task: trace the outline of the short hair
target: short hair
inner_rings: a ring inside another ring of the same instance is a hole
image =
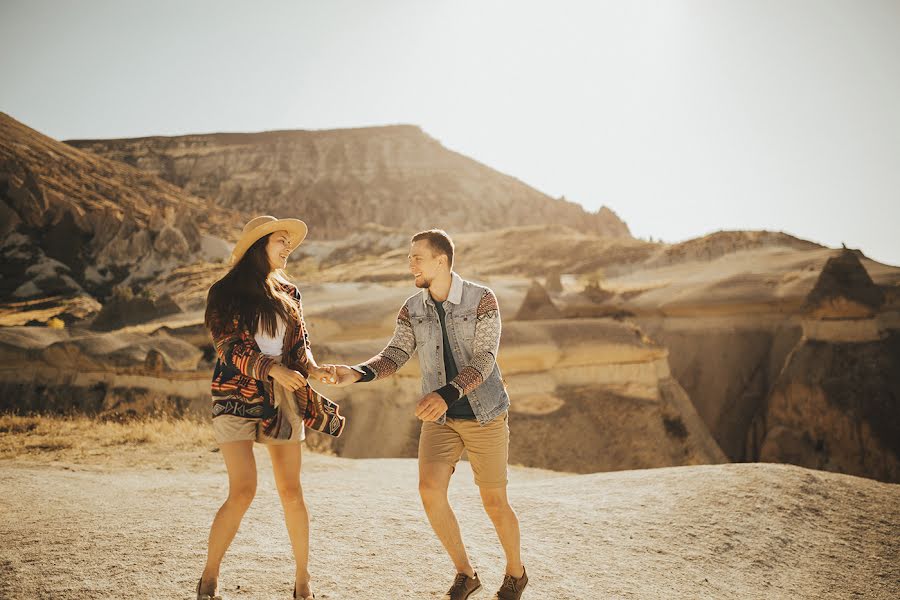
[[[445,254],[448,258],[449,267],[452,268],[454,260],[454,243],[446,231],[439,229],[429,229],[415,234],[412,238],[411,242],[426,240],[429,244],[434,252],[438,254]]]

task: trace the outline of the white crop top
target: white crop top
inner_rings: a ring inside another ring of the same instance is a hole
[[[276,335],[273,337],[264,332],[261,321],[257,327],[257,331],[254,338],[262,353],[267,356],[280,358],[282,355],[286,325],[280,316],[276,315],[277,322],[276,325]]]

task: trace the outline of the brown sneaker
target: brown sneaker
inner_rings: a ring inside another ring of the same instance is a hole
[[[452,586],[442,598],[442,600],[465,600],[482,588],[481,583],[476,572],[472,578],[462,573],[457,574]]]
[[[504,580],[500,588],[491,600],[519,600],[528,582],[528,578],[523,565],[523,574],[520,578],[516,578],[508,574],[504,576]]]

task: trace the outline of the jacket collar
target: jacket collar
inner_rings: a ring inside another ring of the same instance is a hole
[[[454,272],[451,272],[451,284],[447,300],[457,306],[461,301],[462,298],[463,282],[462,278]],[[424,305],[434,304],[434,302],[430,295],[429,290],[426,288],[421,290]]]

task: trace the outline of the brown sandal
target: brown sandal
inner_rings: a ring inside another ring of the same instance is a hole
[[[315,593],[311,596],[302,598],[298,598],[297,593],[296,587],[296,583],[295,583],[293,591],[293,599],[296,600],[315,600]]]
[[[202,583],[202,578],[198,582],[196,593],[197,593],[197,600],[223,600],[220,595],[200,594],[200,587]]]

